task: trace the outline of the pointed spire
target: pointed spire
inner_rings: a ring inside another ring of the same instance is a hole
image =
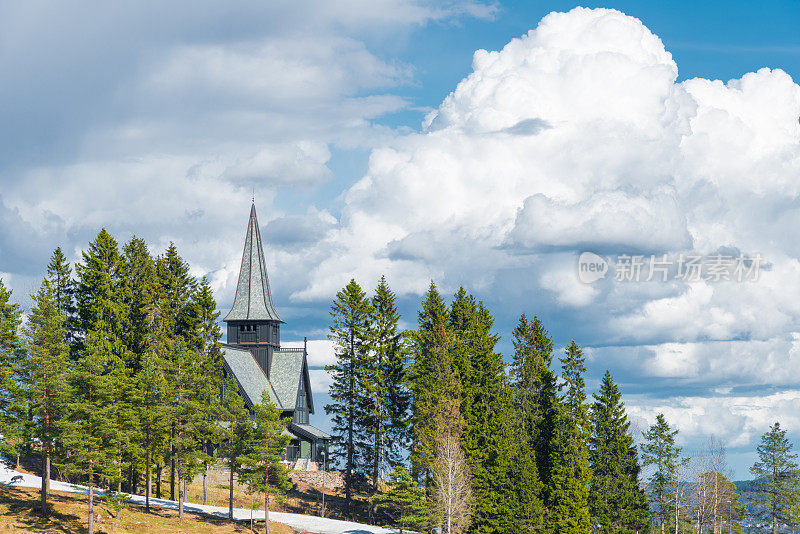
[[[283,322],[275,310],[272,299],[255,206],[253,202],[250,214],[241,266],[234,302],[231,310],[223,321],[244,320],[269,320]]]

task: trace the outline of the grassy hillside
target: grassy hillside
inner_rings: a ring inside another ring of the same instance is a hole
[[[52,511],[47,519],[38,512],[38,489],[7,486],[0,486],[0,532],[19,532],[76,534],[86,532],[87,512],[87,500],[86,496],[58,492],[54,492],[51,499]],[[95,511],[100,516],[96,522],[96,532],[107,533],[145,533],[160,534],[183,533],[216,534],[244,533],[249,532],[249,523],[231,523],[225,520],[186,512],[184,522],[179,521],[177,511],[153,508],[150,513],[145,513],[144,507],[132,504],[122,512],[121,517],[116,525],[111,511],[105,506],[96,504]],[[271,522],[271,532],[275,534],[295,534],[294,530],[283,524]],[[258,526],[263,530],[263,523]]]

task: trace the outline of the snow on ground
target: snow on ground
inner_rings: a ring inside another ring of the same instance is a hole
[[[351,522],[305,515],[270,511],[270,520],[285,524],[298,531],[316,534],[389,534],[396,531],[380,527]],[[41,488],[41,477],[23,473],[0,465],[0,485],[11,485],[11,478],[18,475],[22,476],[22,480],[12,485],[18,486],[36,488]],[[228,517],[228,507],[223,507],[184,502],[184,507],[186,511],[222,517]],[[51,490],[82,494],[88,494],[88,487],[51,480]],[[178,509],[178,502],[165,499],[150,498],[151,506]],[[234,517],[238,520],[249,520],[251,516],[251,510],[247,508],[234,508]],[[144,504],[146,497],[138,495],[132,495],[129,501],[136,504]],[[254,520],[264,521],[264,511],[252,511]],[[99,495],[103,492],[95,490]]]

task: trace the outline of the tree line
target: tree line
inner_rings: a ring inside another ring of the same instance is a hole
[[[713,438],[690,459],[676,443],[677,432],[662,413],[642,434],[638,448],[619,390],[610,372],[604,373],[599,390],[589,398],[584,380],[585,356],[574,340],[559,355],[541,319],[521,315],[513,332],[514,355],[508,365],[495,347],[499,341],[489,309],[461,287],[448,305],[433,282],[423,297],[415,329],[402,330],[394,294],[383,277],[371,296],[353,279],[337,294],[331,309],[330,339],[334,342],[336,362],[326,368],[334,378],[326,411],[333,421],[332,458],[344,472],[346,506],[355,507],[354,491],[371,493],[370,505],[392,512],[396,528],[422,532],[437,525],[442,533],[474,532],[483,534],[536,532],[558,534],[672,532],[678,533],[741,532],[745,512],[727,466],[725,447]],[[800,477],[785,431],[776,423],[762,440],[747,503],[764,524],[800,527]]]
[[[186,483],[203,473],[203,501],[207,500],[206,471],[217,458],[225,459],[231,469],[231,516],[234,472],[266,495],[286,493],[288,481],[280,461],[288,438],[281,434],[286,424],[266,397],[250,414],[232,377],[224,378],[217,307],[207,279],[195,279],[173,243],[161,255],[152,255],[143,239],[135,237],[122,246],[104,229],[81,255],[73,270],[60,247],[54,251],[44,280],[32,299],[33,306],[22,325],[22,311],[0,279],[0,421],[3,437],[2,452],[19,464],[20,455],[40,460],[42,477],[41,508],[47,514],[51,468],[60,479],[88,484],[88,530],[93,533],[93,505],[96,486],[104,489],[105,498],[121,502],[126,493],[138,493],[143,486],[148,511],[153,487],[159,499],[168,485],[169,499],[178,500],[182,519]]]

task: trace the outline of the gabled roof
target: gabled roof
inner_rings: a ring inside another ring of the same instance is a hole
[[[270,375],[273,386],[285,409],[294,409],[296,406],[301,380],[307,380],[308,370],[303,349],[283,349],[274,351],[270,371]],[[309,386],[306,382],[306,390],[311,398]],[[309,405],[309,409],[313,414],[313,405]]]
[[[321,440],[326,441],[332,439],[332,436],[325,432],[311,425],[293,423],[295,422],[290,422],[288,427],[291,432],[302,438],[312,441]]]
[[[248,407],[252,407],[261,403],[262,392],[267,391],[270,399],[279,409],[294,409],[294,402],[288,407],[284,407],[270,382],[249,350],[235,348],[225,345],[222,349],[224,369],[235,377]]]
[[[274,307],[271,294],[261,238],[256,213],[255,205],[253,204],[251,209],[237,287],[234,302],[231,310],[223,321],[246,320],[269,320],[283,322]]]

